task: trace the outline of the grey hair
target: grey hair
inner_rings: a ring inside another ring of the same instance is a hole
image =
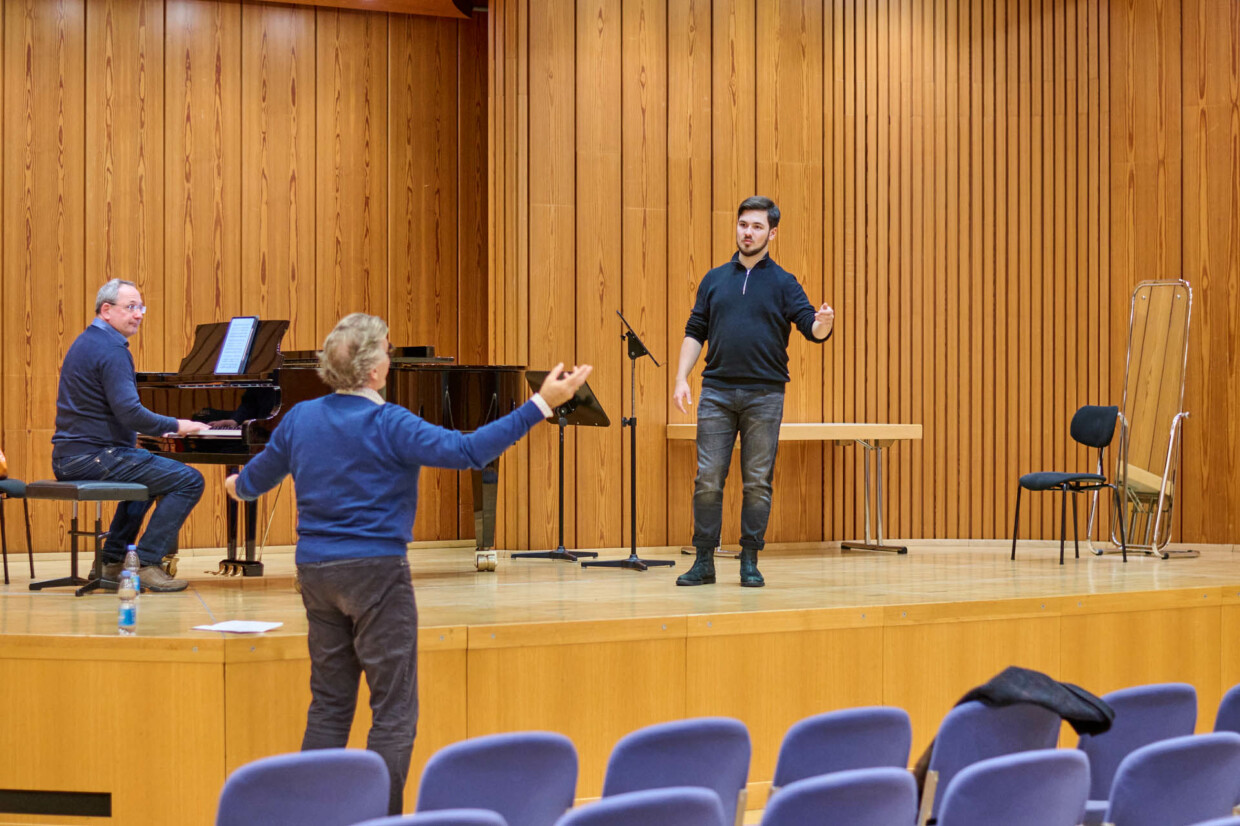
[[[122,286],[129,286],[137,289],[137,285],[134,282],[117,278],[113,278],[100,287],[97,293],[95,308],[96,315],[100,313],[102,306],[106,303],[115,305],[118,301],[119,291]]]
[[[372,370],[378,365],[385,352],[383,343],[389,329],[387,324],[379,317],[357,312],[342,318],[325,339],[322,350],[318,354],[319,361],[318,374],[323,381],[335,390],[358,390],[365,386]]]

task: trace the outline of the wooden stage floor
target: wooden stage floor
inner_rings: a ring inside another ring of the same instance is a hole
[[[421,722],[406,803],[412,809],[421,765],[438,747],[468,736],[517,729],[554,729],[572,737],[580,752],[579,798],[598,796],[607,753],[618,736],[649,723],[698,715],[728,715],[746,721],[754,742],[749,806],[763,806],[780,738],[790,724],[809,714],[851,705],[890,704],[908,708],[914,723],[914,757],[930,741],[941,717],[961,694],[1011,663],[1036,668],[1099,693],[1141,682],[1184,680],[1199,688],[1201,728],[1209,728],[1221,692],[1240,681],[1240,554],[1229,547],[1204,548],[1199,559],[1167,560],[1091,556],[1057,565],[1058,543],[1023,543],[1014,563],[1004,543],[911,543],[909,556],[841,552],[833,545],[775,546],[761,555],[767,588],[740,589],[736,559],[719,560],[720,584],[692,589],[673,586],[691,559],[672,548],[641,549],[643,557],[676,559],[677,566],[639,573],[544,560],[510,560],[502,551],[497,573],[475,573],[469,547],[415,546],[410,553],[420,614]],[[265,578],[213,577],[218,550],[183,556],[179,572],[192,586],[181,594],[143,596],[137,638],[116,637],[114,595],[74,598],[69,589],[30,593],[24,557],[10,555],[13,584],[0,588],[0,703],[6,749],[0,750],[0,788],[110,793],[111,818],[0,814],[0,823],[212,823],[217,793],[229,771],[253,758],[298,748],[308,696],[304,614],[293,585],[291,549],[269,549]],[[226,619],[276,620],[285,626],[258,637],[193,631],[192,626]],[[68,566],[62,556],[37,558],[40,577],[61,575]],[[364,691],[352,744],[363,745],[367,720]],[[602,558],[628,555],[612,548]]]

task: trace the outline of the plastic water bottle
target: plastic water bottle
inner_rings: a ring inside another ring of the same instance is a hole
[[[119,578],[117,591],[119,599],[118,622],[118,635],[132,635],[136,634],[137,604],[140,581],[138,577],[139,563],[135,546],[130,545],[127,551],[122,571]]]

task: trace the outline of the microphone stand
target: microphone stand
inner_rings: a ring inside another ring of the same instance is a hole
[[[645,346],[619,310],[616,311],[627,331],[622,334],[622,338],[627,344],[627,355],[631,364],[631,374],[630,417],[622,417],[622,427],[630,427],[630,535],[631,541],[630,556],[624,559],[582,562],[582,567],[596,567],[621,568],[644,571],[651,566],[675,566],[674,560],[642,560],[637,553],[637,443],[636,388],[635,377],[636,361],[643,356],[648,356],[657,366],[661,366]]]

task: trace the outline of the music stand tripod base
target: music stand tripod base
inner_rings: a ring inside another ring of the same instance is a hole
[[[563,545],[560,545],[555,551],[531,552],[522,552],[510,554],[510,558],[532,558],[562,560],[566,561],[575,562],[581,557],[598,557],[598,552],[578,551],[567,551]]]
[[[643,559],[633,554],[624,559],[581,562],[582,567],[596,567],[619,568],[644,571],[653,566],[674,566],[676,561]]]

